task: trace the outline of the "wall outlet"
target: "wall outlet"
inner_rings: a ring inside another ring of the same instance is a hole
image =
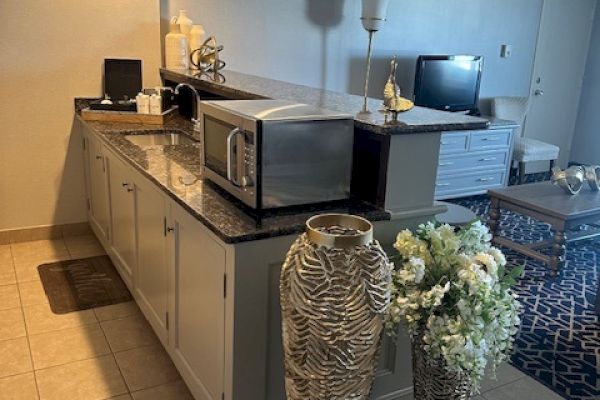
[[[504,44],[502,44],[501,47],[501,57],[504,58],[510,58],[512,55],[512,45]]]

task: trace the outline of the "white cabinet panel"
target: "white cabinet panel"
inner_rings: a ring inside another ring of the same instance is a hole
[[[111,217],[111,230],[112,234],[111,247],[113,255],[116,257],[116,265],[120,270],[122,277],[131,289],[132,287],[133,273],[136,263],[135,222],[135,187],[129,170],[125,164],[113,155],[109,153],[107,157],[108,163],[109,185]]]
[[[168,330],[167,322],[169,279],[166,238],[166,224],[165,201],[160,191],[153,185],[141,177],[136,177],[136,213],[138,246],[137,269],[135,283],[135,291],[142,310],[162,342],[166,345],[168,341]]]
[[[108,192],[108,186],[106,170],[106,160],[102,145],[92,134],[85,134],[86,152],[85,156],[87,167],[89,198],[89,216],[90,222],[102,238],[108,239],[109,235],[109,215]]]
[[[172,258],[174,263],[172,293],[172,326],[170,340],[171,351],[175,362],[197,399],[207,399],[214,400],[221,399],[224,383],[224,334],[225,312],[224,284],[225,270],[225,250],[210,237],[205,227],[173,202],[171,208],[171,225],[174,229],[172,238],[174,251]]]

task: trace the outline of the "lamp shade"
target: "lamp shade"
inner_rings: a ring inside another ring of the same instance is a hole
[[[370,31],[377,31],[381,28],[386,17],[387,9],[389,0],[362,0],[362,14],[361,18],[362,24],[365,30]]]

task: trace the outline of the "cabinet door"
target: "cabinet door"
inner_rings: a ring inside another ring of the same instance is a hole
[[[130,171],[124,163],[113,155],[109,153],[107,158],[108,162],[109,186],[111,218],[111,232],[112,236],[111,245],[112,252],[116,259],[115,264],[119,269],[124,280],[131,289],[133,273],[136,263],[135,222],[135,186],[131,178]]]
[[[107,240],[109,236],[109,210],[106,165],[106,158],[101,143],[90,134],[85,136],[86,139],[87,151],[86,157],[88,165],[88,181],[89,199],[89,216],[90,222],[98,234]]]
[[[136,219],[138,246],[137,268],[135,278],[135,292],[141,309],[163,343],[168,345],[167,322],[169,279],[166,250],[166,224],[165,201],[161,192],[149,182],[140,177],[136,179]]]
[[[171,259],[174,264],[173,275],[171,313],[173,317],[170,332],[170,346],[174,361],[197,400],[206,399],[214,400],[221,399],[224,385],[224,334],[225,312],[224,284],[225,272],[225,250],[215,240],[210,237],[206,228],[176,204],[171,203],[171,223],[174,230],[169,239],[172,244],[173,253]]]

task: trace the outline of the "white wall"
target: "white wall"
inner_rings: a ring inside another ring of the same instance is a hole
[[[363,82],[367,35],[360,25],[360,0],[350,0],[161,0],[161,16],[165,34],[166,21],[181,8],[187,9],[192,20],[204,25],[207,32],[214,34],[225,47],[222,56],[232,70],[339,91],[361,93]],[[392,55],[400,56],[399,81],[406,93],[412,93],[415,63],[417,54],[441,54],[467,53],[485,55],[486,62],[481,91],[482,98],[500,95],[528,95],[531,72],[542,0],[390,0],[388,21],[380,32],[376,34],[374,44],[374,66],[371,84],[371,95],[381,97],[382,88],[388,73],[389,60]],[[509,59],[500,58],[501,43],[513,44],[513,57]]]
[[[80,137],[72,133],[73,113],[73,97],[78,96],[101,96],[101,77],[103,58],[112,56],[143,59],[145,81],[148,86],[159,82],[158,69],[160,62],[159,37],[159,5],[157,0],[104,0],[100,1],[38,0],[0,1],[0,159],[0,230],[85,221],[84,195]]]
[[[578,117],[572,144],[570,160],[575,162],[587,164],[600,164],[600,48],[600,7],[596,7],[596,11],[588,58],[579,107]]]

